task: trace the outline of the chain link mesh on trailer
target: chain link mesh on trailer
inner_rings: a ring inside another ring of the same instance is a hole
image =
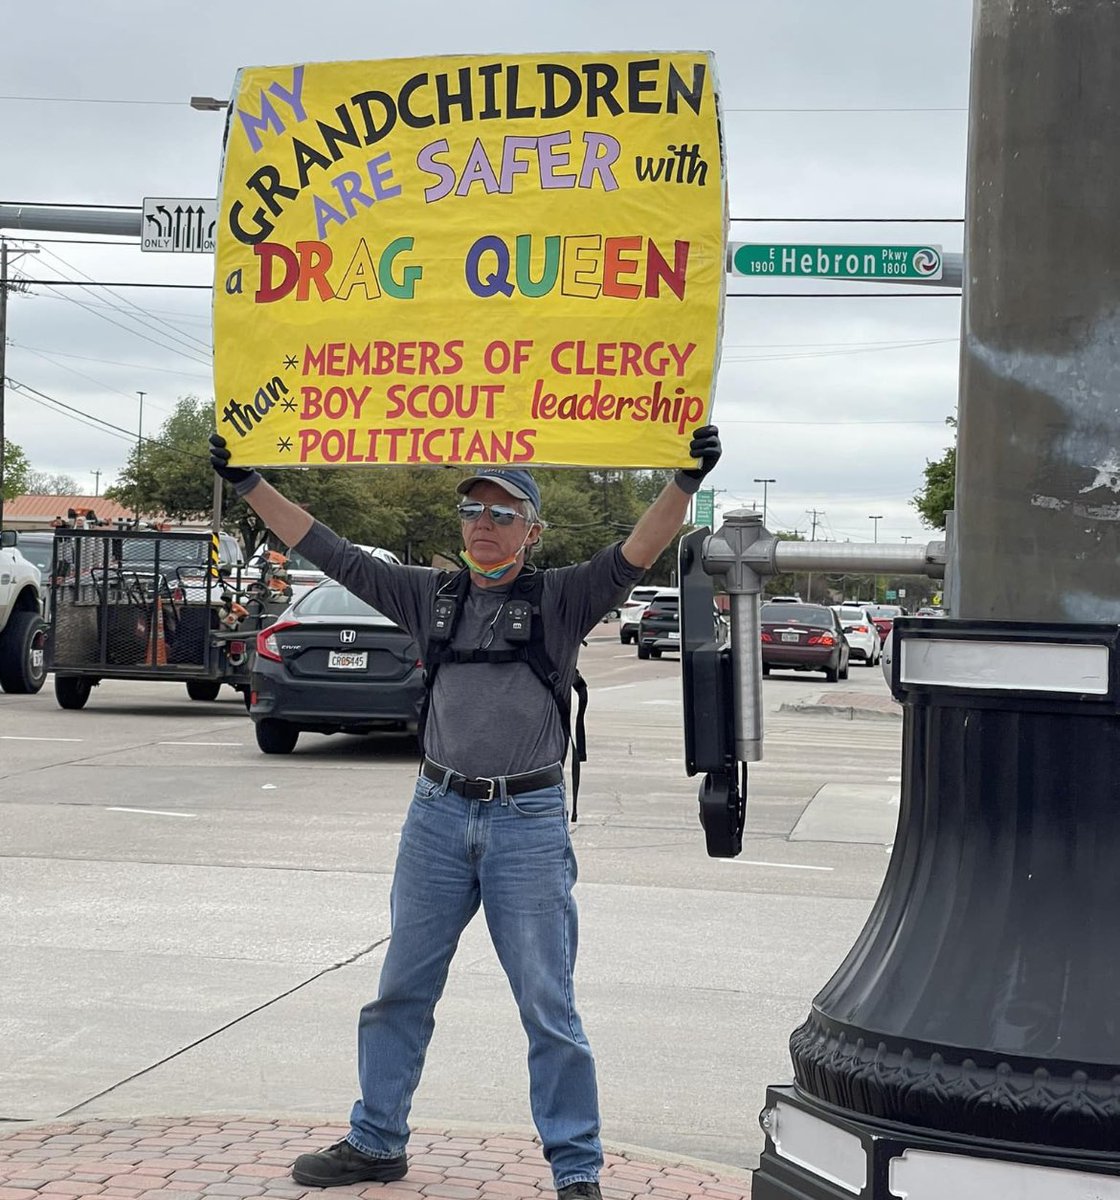
[[[209,670],[212,650],[211,630],[217,623],[215,604],[221,588],[210,568],[211,534],[199,533],[58,529],[55,534],[52,568],[52,614],[51,665],[56,672],[152,674],[180,677],[191,669]]]

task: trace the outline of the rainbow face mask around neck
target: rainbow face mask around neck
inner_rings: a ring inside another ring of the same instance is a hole
[[[522,546],[512,557],[499,563],[488,566],[481,564],[465,549],[459,552],[459,556],[471,572],[485,578],[494,580],[502,578],[506,574],[517,564],[520,557]]]

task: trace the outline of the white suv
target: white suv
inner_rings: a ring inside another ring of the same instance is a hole
[[[619,630],[620,641],[624,644],[634,643],[637,639],[640,618],[654,596],[664,589],[653,586],[640,586],[634,588],[620,609]]]
[[[851,657],[864,662],[868,666],[874,666],[881,656],[881,644],[878,630],[867,608],[861,605],[846,604],[832,606],[840,620],[845,639],[848,643]]]

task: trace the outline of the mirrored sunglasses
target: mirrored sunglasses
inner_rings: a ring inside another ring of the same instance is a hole
[[[527,519],[521,511],[508,505],[498,504],[487,505],[477,501],[468,501],[458,504],[458,513],[461,520],[467,522],[473,522],[479,519],[485,510],[489,512],[490,518],[495,525],[502,526],[508,526],[516,519]]]

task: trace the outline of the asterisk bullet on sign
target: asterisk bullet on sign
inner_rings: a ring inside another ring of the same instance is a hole
[[[281,437],[277,443],[278,452],[287,452],[292,450],[292,439],[289,437]]]
[[[294,412],[296,409],[296,405],[295,401],[289,398],[282,401],[281,406],[285,411]]]
[[[288,355],[290,356],[285,356],[284,363],[285,367],[289,369],[295,368],[297,365],[297,360],[295,356]]]

